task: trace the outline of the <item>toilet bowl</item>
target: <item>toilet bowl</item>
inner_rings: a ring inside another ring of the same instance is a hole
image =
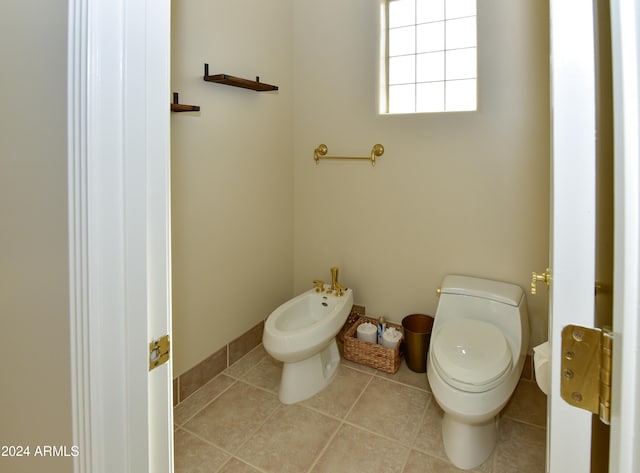
[[[283,362],[282,374],[279,391],[279,400],[285,404],[293,404],[312,397],[329,385],[335,375],[340,359],[335,337],[344,325],[353,305],[353,294],[350,288],[339,292],[311,289],[282,304],[269,315],[265,322],[263,337],[263,348],[276,360]]]
[[[513,393],[521,375],[529,339],[529,325],[525,299],[522,289],[516,285],[483,279],[449,275],[443,280],[431,338],[431,344],[427,360],[427,374],[433,396],[444,412],[442,431],[445,450],[451,462],[460,469],[472,469],[483,463],[491,454],[497,441],[498,415]]]

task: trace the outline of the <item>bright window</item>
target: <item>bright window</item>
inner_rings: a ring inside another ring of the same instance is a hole
[[[476,0],[386,0],[383,15],[383,56],[381,102],[380,111],[384,114],[463,111],[477,110],[477,45],[476,22]]]

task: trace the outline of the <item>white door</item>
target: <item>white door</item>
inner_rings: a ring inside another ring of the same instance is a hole
[[[169,89],[170,65],[170,0],[69,0],[68,86],[69,176],[72,399],[74,442],[80,453],[74,460],[74,472],[170,473],[173,469],[172,375],[170,361],[149,372],[149,342],[170,333],[171,326]]]
[[[552,360],[547,448],[547,471],[551,473],[586,473],[590,471],[591,431],[591,414],[568,405],[560,396],[560,335],[563,327],[570,324],[593,326],[595,270],[595,137],[594,15],[592,2],[560,0],[551,0],[552,162],[552,206],[550,322],[549,337],[552,348]],[[624,473],[640,471],[638,429],[638,265],[638,186],[640,182],[638,171],[638,7],[633,0],[613,0],[612,12],[615,136],[615,198],[614,351],[610,471]]]

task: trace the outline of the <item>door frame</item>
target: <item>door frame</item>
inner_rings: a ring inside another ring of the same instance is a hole
[[[640,360],[638,356],[640,351],[640,139],[640,7],[636,0],[611,0],[611,19],[614,119],[614,297],[613,303],[614,321],[614,350],[613,354],[611,446],[609,472],[628,473],[640,470]]]
[[[566,205],[564,217],[576,226],[577,235],[574,241],[566,240],[558,245],[554,235],[553,252],[562,251],[562,258],[579,257],[572,262],[564,261],[558,271],[552,256],[552,307],[550,333],[552,348],[552,371],[547,446],[547,472],[586,473],[590,471],[591,415],[570,407],[559,396],[560,362],[559,338],[562,328],[570,323],[593,327],[593,311],[591,306],[595,281],[590,247],[580,248],[581,242],[596,234],[592,228],[595,216],[589,215],[589,206],[594,193],[588,174],[594,172],[595,106],[593,39],[593,15],[591,2],[560,0],[551,0],[552,68],[552,92],[554,159],[561,163],[560,176],[553,167],[554,183],[570,184],[573,197],[554,192],[553,201]],[[614,323],[612,409],[609,472],[630,473],[640,470],[640,362],[638,358],[640,339],[640,112],[640,8],[635,0],[611,0],[611,20],[614,114],[614,286],[613,303]],[[556,307],[555,300],[561,291],[564,303]],[[572,212],[571,207],[582,210]]]
[[[71,383],[73,441],[80,453],[74,460],[74,472],[114,471],[167,473],[173,471],[172,375],[171,361],[149,372],[149,342],[171,331],[169,82],[170,66],[170,0],[68,0],[68,77],[67,81],[70,327]]]

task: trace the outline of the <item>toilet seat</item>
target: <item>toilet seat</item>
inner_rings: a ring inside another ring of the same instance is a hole
[[[447,383],[456,388],[468,392],[484,392],[500,384],[509,372],[512,365],[512,355],[508,344],[502,332],[492,324],[474,319],[459,319],[446,324],[432,336],[431,354],[434,367],[438,373]]]

